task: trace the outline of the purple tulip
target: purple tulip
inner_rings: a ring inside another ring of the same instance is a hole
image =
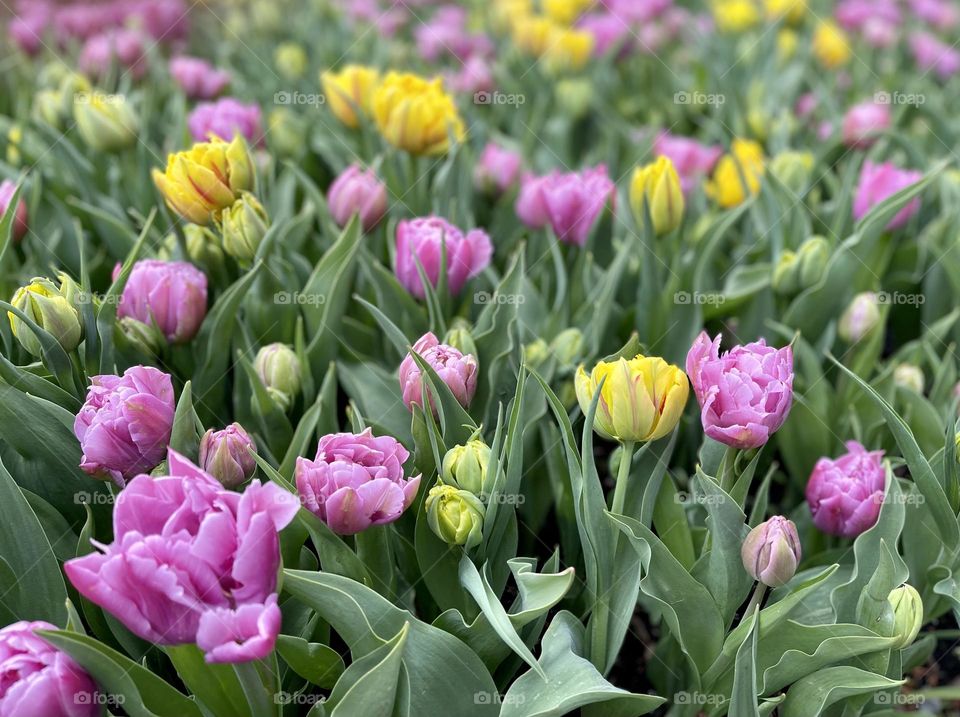
[[[21,199],[18,203],[14,214],[12,234],[13,241],[20,241],[26,233],[28,229],[28,220],[26,204]],[[4,215],[8,209],[17,187],[15,182],[11,180],[4,180],[0,185],[0,218]]]
[[[241,494],[231,491],[172,449],[168,454],[168,475],[160,477],[138,476],[118,495],[113,515],[114,541],[96,552],[65,562],[64,570],[81,595],[110,612],[139,637],[162,646],[195,642],[205,652],[206,662],[241,662],[264,658],[271,652],[281,622],[276,593],[280,557],[278,532],[293,520],[299,508],[297,498],[274,484],[252,481]]]
[[[170,438],[175,410],[174,393],[170,376],[153,367],[135,366],[126,370],[122,377],[113,375],[101,375],[92,377],[86,400],[77,415],[74,424],[74,433],[80,442],[83,453],[80,468],[88,474],[109,478],[122,487],[126,481],[139,474],[149,472],[162,461]]]
[[[180,55],[171,59],[169,63],[169,71],[175,81],[189,99],[212,99],[219,95],[229,84],[231,79],[229,72],[215,68],[210,63],[203,59],[195,57]]]
[[[148,325],[155,325],[170,343],[185,343],[196,335],[206,315],[207,293],[207,279],[204,273],[190,263],[175,261],[151,260],[139,260],[133,267],[122,294],[117,313],[119,318],[131,318]]]
[[[236,134],[240,134],[252,145],[260,144],[264,136],[260,106],[254,103],[243,103],[229,96],[215,101],[200,103],[188,116],[188,126],[193,139],[198,142],[207,141],[212,135],[230,142]]]
[[[236,488],[252,477],[256,469],[256,461],[250,450],[256,451],[256,444],[239,423],[234,423],[218,432],[210,428],[201,439],[199,451],[199,466],[227,488]]]
[[[848,452],[836,459],[823,457],[816,463],[806,488],[806,499],[812,514],[814,523],[822,532],[848,538],[853,538],[872,527],[877,521],[883,500],[885,487],[885,471],[881,461],[885,451],[868,451],[857,441],[848,441],[846,445]]]
[[[145,47],[146,43],[144,35],[139,30],[127,29],[118,29],[109,31],[89,38],[84,45],[78,61],[80,69],[86,74],[98,77],[106,76],[115,63],[120,67],[124,75],[128,74],[134,78],[141,78],[147,70]]]
[[[801,558],[801,547],[796,527],[793,522],[781,516],[775,516],[751,529],[742,545],[741,556],[745,570],[756,580],[770,587],[779,587],[787,583],[795,574]]]
[[[717,336],[712,342],[706,332],[701,332],[687,355],[686,369],[701,408],[701,419],[706,435],[726,445],[743,450],[763,446],[784,422],[792,405],[793,369],[792,346],[777,349],[767,346],[763,340],[736,347],[721,355],[719,351],[721,336]]]
[[[550,225],[558,240],[583,247],[604,208],[609,203],[612,207],[615,200],[615,187],[608,175],[604,164],[581,172],[560,173],[556,171],[544,176],[524,175],[515,211],[523,223],[534,230]]]
[[[914,15],[922,21],[942,30],[948,30],[956,26],[960,18],[960,13],[955,5],[947,0],[908,0],[907,4]]]
[[[20,621],[0,629],[0,707],[0,715],[12,717],[25,717],[32,715],[47,717],[96,717],[101,714],[101,702],[97,687],[89,675],[66,653],[56,649],[43,639],[35,634],[35,630],[58,630],[54,625],[41,621]]]
[[[490,141],[484,148],[475,167],[474,176],[474,184],[485,192],[502,194],[510,189],[518,180],[522,162],[520,154]]]
[[[618,59],[628,56],[636,46],[634,39],[637,31],[616,15],[609,12],[593,12],[580,17],[577,23],[578,28],[591,34],[593,38],[593,54],[598,57],[605,56],[611,49],[619,47]]]
[[[336,224],[341,227],[345,227],[354,214],[359,214],[363,230],[367,232],[377,225],[387,211],[387,189],[372,169],[362,170],[357,164],[352,164],[333,181],[329,188],[327,198],[329,210]]]
[[[413,345],[412,350],[434,369],[439,377],[449,388],[460,404],[464,407],[468,407],[476,390],[478,364],[476,358],[470,354],[465,355],[452,346],[441,344],[433,333],[427,333]],[[400,364],[399,377],[403,401],[410,411],[414,405],[422,407],[422,394],[423,386],[421,370],[409,353]],[[436,412],[433,404],[434,398],[430,396],[431,408]]]
[[[295,472],[297,489],[304,506],[327,524],[335,533],[347,535],[358,533],[372,526],[394,522],[410,505],[416,496],[421,476],[405,478],[403,466],[410,454],[400,443],[390,436],[374,437],[370,428],[359,434],[343,433],[325,435],[320,439],[315,460],[298,457]]]
[[[891,25],[896,26],[900,25],[902,21],[900,9],[894,0],[843,0],[836,5],[835,16],[838,23],[845,29],[851,31],[862,31],[865,25],[872,20],[881,20]]]
[[[21,10],[18,6],[16,15],[11,18],[7,28],[9,37],[12,43],[19,47],[21,51],[28,55],[35,55],[41,50],[43,43],[43,36],[47,27],[46,7],[38,10]]]
[[[458,71],[444,73],[445,85],[453,92],[471,94],[479,92],[488,93],[494,90],[495,85],[492,68],[487,58],[479,53],[470,57],[460,65]]]
[[[891,123],[891,113],[888,105],[878,104],[872,101],[868,101],[852,106],[844,116],[842,127],[842,136],[844,144],[851,148],[864,149],[869,148],[874,142],[878,134],[888,129]]]
[[[946,44],[933,35],[925,32],[916,32],[910,36],[909,45],[915,61],[923,72],[928,72],[932,70],[944,81],[960,71],[960,52],[954,46]]]
[[[680,178],[682,191],[687,196],[703,179],[711,173],[715,164],[723,153],[723,148],[715,145],[705,145],[693,139],[677,135],[673,135],[668,132],[660,132],[656,138],[653,145],[654,153],[658,156],[665,156],[672,161]]]
[[[440,7],[429,21],[419,23],[413,33],[420,56],[428,62],[435,62],[445,55],[449,55],[465,63],[469,58],[480,55],[489,55],[493,50],[492,42],[486,35],[467,32],[468,14],[466,9],[453,5]]]
[[[854,218],[859,221],[876,205],[922,178],[922,172],[914,170],[902,170],[892,163],[875,164],[867,160],[862,168],[853,204]],[[915,197],[887,223],[886,229],[892,230],[902,227],[920,209],[920,197]]]
[[[468,279],[475,277],[489,265],[493,252],[493,247],[489,237],[483,230],[473,229],[465,234],[446,220],[435,215],[399,222],[396,231],[396,256],[395,273],[401,284],[414,296],[420,299],[425,298],[425,290],[417,265],[418,261],[432,286],[437,287],[445,256],[447,288],[452,295],[458,294]]]

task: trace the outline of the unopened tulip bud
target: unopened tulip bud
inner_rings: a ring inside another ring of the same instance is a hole
[[[893,649],[902,649],[908,647],[916,639],[923,622],[923,605],[921,597],[917,590],[909,584],[904,584],[890,592],[888,599],[894,614],[894,626],[893,635],[897,640]]]
[[[806,191],[814,164],[814,157],[810,152],[792,151],[785,151],[775,156],[770,163],[770,172],[786,187],[796,195]]]
[[[79,312],[54,283],[44,278],[36,278],[29,284],[17,290],[10,303],[25,314],[38,325],[54,337],[66,352],[74,350],[82,339],[82,331]],[[12,333],[29,353],[39,357],[43,353],[39,339],[30,327],[17,315],[8,312]]]
[[[131,147],[136,141],[139,130],[139,119],[123,95],[106,95],[96,92],[78,94],[74,102],[74,118],[81,136],[86,144],[93,150],[105,152],[115,152]]]
[[[248,265],[253,259],[259,246],[268,230],[269,222],[266,212],[261,203],[251,193],[243,192],[238,200],[228,209],[223,212],[221,219],[221,229],[224,251],[243,265]]]
[[[853,300],[840,319],[838,327],[838,333],[843,340],[849,343],[856,343],[863,338],[880,323],[879,296],[873,292],[863,292],[856,295]]]
[[[428,524],[435,534],[445,542],[451,545],[460,545],[467,549],[474,547],[481,542],[485,508],[482,502],[473,494],[465,490],[459,490],[455,487],[438,483],[429,492],[425,502]]]
[[[26,205],[22,199],[20,199],[15,209],[11,210],[14,212],[12,234],[13,241],[17,242],[21,240],[28,230],[28,218]],[[0,218],[6,213],[16,191],[17,186],[12,180],[4,180],[0,185]]]
[[[904,363],[897,366],[894,371],[893,377],[895,385],[922,395],[924,389],[925,381],[923,371],[917,366],[912,364]]]
[[[301,45],[293,42],[284,42],[277,46],[274,53],[274,63],[281,76],[288,79],[294,80],[302,78],[306,71],[309,63],[307,53]]]
[[[685,203],[678,174],[671,160],[665,156],[659,156],[655,162],[635,170],[631,181],[629,194],[631,207],[638,225],[643,225],[645,211],[649,212],[654,231],[658,236],[676,230],[682,221]]]
[[[830,243],[824,238],[817,235],[806,240],[801,246],[798,252],[799,264],[799,282],[801,288],[807,288],[813,285],[822,277],[830,256]]]
[[[199,454],[199,466],[227,488],[237,488],[252,477],[256,470],[256,462],[250,450],[256,451],[255,443],[239,423],[234,423],[220,431],[208,430],[201,439]]]
[[[578,79],[564,79],[557,82],[555,88],[555,93],[558,104],[563,110],[564,114],[574,119],[579,119],[588,113],[593,102],[594,93],[592,84],[588,80]]]
[[[455,446],[448,451],[443,459],[441,473],[444,482],[479,496],[484,493],[484,482],[490,458],[490,448],[481,440],[473,439],[464,444]]]
[[[117,324],[124,337],[139,350],[149,355],[159,355],[167,343],[165,337],[155,324],[147,324],[128,316],[119,319]]]
[[[549,351],[555,358],[559,366],[568,367],[576,365],[583,353],[584,341],[583,333],[578,328],[568,328],[558,334],[551,342],[549,346]]]
[[[538,368],[546,362],[550,355],[549,345],[542,338],[538,338],[523,347],[524,360],[527,365],[534,369]]]
[[[781,253],[773,271],[771,283],[774,292],[781,295],[791,295],[797,292],[799,288],[798,283],[798,272],[799,264],[797,253],[791,250],[786,250]]]
[[[301,383],[301,365],[296,353],[287,345],[280,343],[273,343],[260,349],[255,359],[254,367],[260,379],[270,394],[278,404],[285,411],[289,410],[300,391]]]
[[[286,107],[279,107],[269,113],[267,117],[268,130],[267,142],[279,157],[295,157],[303,152],[306,142],[306,129],[304,120],[294,112]]]
[[[751,530],[742,544],[741,556],[745,570],[756,580],[770,587],[778,587],[784,585],[794,576],[801,558],[801,548],[795,523],[781,516],[774,516]]]

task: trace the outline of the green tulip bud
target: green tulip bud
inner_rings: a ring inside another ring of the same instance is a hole
[[[800,247],[798,251],[799,273],[799,285],[803,290],[812,286],[823,276],[830,255],[830,244],[826,239],[820,236],[815,236],[806,240]]]
[[[556,83],[555,91],[557,102],[563,110],[564,114],[574,119],[580,119],[589,111],[593,102],[593,87],[590,81],[582,79],[563,79]]]
[[[578,328],[568,328],[558,334],[551,342],[549,348],[550,353],[554,356],[559,366],[566,367],[574,367],[582,357],[584,344],[584,335]]]
[[[267,139],[271,148],[279,157],[295,157],[301,154],[305,149],[307,131],[304,120],[289,108],[285,107],[280,107],[269,113],[267,120],[269,131]]]
[[[916,639],[923,622],[923,605],[921,597],[916,589],[908,584],[904,584],[890,592],[888,599],[894,614],[894,622],[893,637],[898,638],[893,649],[902,649],[908,647]]]
[[[159,355],[168,342],[162,333],[155,324],[147,324],[131,317],[123,317],[118,320],[119,329],[128,342],[144,353],[151,355]]]
[[[78,345],[82,337],[82,328],[78,310],[53,282],[44,278],[35,278],[31,283],[17,290],[10,303],[25,314],[43,329],[53,336],[67,352],[74,350]],[[11,312],[7,312],[13,334],[30,354],[40,357],[42,353],[39,340],[32,330],[22,319]]]
[[[294,42],[284,42],[277,46],[274,53],[274,63],[280,75],[288,80],[296,80],[303,77],[307,69],[309,62],[307,54],[302,46]]]
[[[455,487],[438,483],[428,493],[425,504],[428,524],[435,534],[445,542],[451,545],[460,545],[467,549],[474,547],[481,542],[485,508],[482,502],[475,495],[465,490],[459,490]]]
[[[59,91],[48,89],[44,89],[36,92],[33,105],[33,116],[56,129],[63,129],[62,101],[62,97]]]
[[[444,482],[478,496],[484,493],[484,484],[490,458],[490,449],[482,440],[474,439],[462,445],[456,445],[447,452],[442,461],[441,474]]]
[[[805,191],[809,182],[814,163],[814,157],[810,152],[790,151],[785,151],[776,155],[770,162],[770,172],[786,187],[795,194],[799,194]]]
[[[849,343],[856,343],[863,338],[880,323],[879,297],[873,292],[863,292],[856,295],[841,317],[838,326],[838,333],[843,340]]]
[[[221,223],[221,230],[224,251],[242,264],[247,265],[252,261],[268,229],[269,221],[262,204],[250,193],[243,192],[238,200],[228,209],[223,212]]]
[[[895,368],[893,376],[895,385],[922,395],[924,389],[925,381],[923,372],[918,366],[906,363],[902,363]]]
[[[86,144],[93,150],[105,152],[114,152],[128,148],[135,143],[139,130],[139,120],[124,95],[109,95],[97,92],[81,93],[75,95],[73,110],[74,118],[81,136]]]
[[[280,343],[274,343],[260,348],[254,362],[254,368],[261,381],[271,396],[284,411],[289,410],[300,391],[301,383],[301,365],[296,353],[287,345]]]
[[[464,326],[453,326],[447,333],[442,343],[446,344],[455,348],[465,355],[469,354],[474,356],[478,355],[477,348],[472,336],[468,328]]]
[[[523,348],[524,360],[526,364],[535,369],[543,365],[549,357],[549,346],[543,339],[539,338],[527,344]]]
[[[773,271],[771,283],[775,293],[788,296],[794,294],[798,291],[798,268],[799,264],[797,253],[791,250],[785,250],[781,254]]]

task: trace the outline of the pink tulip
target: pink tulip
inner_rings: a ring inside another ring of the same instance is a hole
[[[20,241],[28,230],[28,219],[26,203],[21,199],[18,203],[14,213],[12,232],[13,241]],[[10,180],[4,180],[0,185],[0,218],[6,213],[17,187],[16,183]]]
[[[867,160],[862,168],[853,204],[853,216],[858,222],[876,205],[893,195],[920,180],[923,176],[922,172],[913,170],[904,170],[891,163],[875,164]],[[886,229],[892,230],[902,227],[920,209],[920,197],[915,197],[887,223]]]
[[[888,129],[891,123],[891,116],[889,106],[868,101],[853,106],[847,112],[843,119],[842,134],[844,144],[852,148],[865,149],[872,145],[877,135]]]
[[[139,30],[119,29],[106,32],[89,38],[82,49],[79,60],[79,65],[82,71],[88,74],[100,77],[105,76],[110,70],[114,63],[118,64],[123,75],[129,74],[136,79],[145,75],[147,69],[145,49],[146,43],[144,36]]]
[[[329,188],[327,198],[329,211],[336,224],[341,227],[345,227],[354,214],[359,214],[362,226],[365,233],[378,224],[387,211],[387,189],[372,169],[362,170],[357,164],[352,164],[333,181]]]
[[[181,55],[171,59],[169,65],[171,76],[189,99],[201,99],[205,100],[215,98],[230,84],[230,73],[216,68],[204,59]]]
[[[883,450],[868,451],[858,442],[849,440],[846,444],[848,452],[836,459],[822,458],[816,463],[806,488],[806,498],[812,514],[814,524],[823,532],[852,539],[873,526],[877,521],[883,500],[885,485],[885,471],[882,464]]]
[[[427,333],[413,345],[412,350],[430,365],[464,408],[469,407],[476,389],[478,366],[476,358],[470,354],[464,354],[452,346],[441,344],[433,333]],[[423,407],[423,391],[424,385],[421,369],[409,353],[403,360],[399,369],[399,378],[403,401],[407,408],[412,411],[414,405]],[[432,410],[436,413],[432,392],[428,388],[428,393]]]
[[[396,232],[396,257],[395,272],[399,281],[411,294],[420,299],[425,298],[425,289],[418,270],[418,262],[431,285],[437,288],[445,256],[446,264],[446,278],[448,291],[454,295],[459,293],[468,279],[475,277],[489,265],[494,250],[489,236],[478,228],[465,233],[444,219],[435,216],[399,221]]]
[[[672,161],[680,177],[683,194],[689,194],[702,180],[705,176],[709,175],[717,161],[723,153],[723,148],[715,145],[705,145],[691,138],[671,134],[667,132],[661,132],[654,141],[653,149],[656,155],[665,156]]]
[[[204,273],[190,263],[149,259],[139,261],[134,265],[122,294],[117,313],[118,318],[131,318],[148,325],[155,325],[170,343],[182,343],[191,340],[197,333],[206,315],[207,301],[207,279]]]
[[[207,141],[211,135],[230,141],[236,134],[240,134],[252,145],[260,144],[264,136],[262,125],[261,109],[254,103],[243,103],[231,97],[226,97],[219,100],[199,104],[188,116],[188,126],[194,140],[198,142]]]
[[[545,176],[524,175],[516,205],[516,211],[522,222],[532,229],[539,229],[549,225],[558,239],[565,243],[584,246],[603,209],[615,202],[615,187],[608,175],[604,165],[578,172],[562,173],[555,171]]]
[[[925,32],[916,32],[911,35],[909,39],[910,48],[916,62],[923,72],[933,71],[944,81],[960,71],[960,52],[954,47],[943,42],[933,35]]]
[[[474,174],[474,184],[486,192],[495,193],[503,193],[509,190],[517,181],[519,177],[522,161],[520,154],[496,144],[490,141],[484,148],[475,167]]]

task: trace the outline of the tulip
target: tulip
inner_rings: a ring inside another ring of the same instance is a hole
[[[893,611],[894,617],[893,636],[897,639],[892,649],[904,649],[913,643],[922,627],[924,610],[922,599],[918,591],[912,585],[904,584],[891,591],[887,599]]]
[[[440,343],[434,333],[427,333],[413,345],[412,350],[430,365],[464,408],[468,407],[476,390],[478,363],[473,355],[465,355],[453,347]],[[423,408],[423,391],[424,387],[421,369],[409,353],[400,364],[399,377],[403,403],[411,412],[414,405]],[[436,414],[432,392],[429,398],[431,407]]]
[[[396,253],[395,272],[399,281],[411,294],[420,299],[426,298],[426,291],[419,271],[421,267],[432,287],[439,286],[441,271],[445,271],[447,288],[452,295],[458,294],[468,280],[475,277],[489,265],[493,252],[493,247],[489,237],[483,230],[475,229],[465,233],[442,218],[434,216],[399,221],[396,231]]]
[[[852,55],[852,51],[846,33],[832,21],[826,20],[820,22],[815,29],[812,44],[813,53],[816,59],[827,69],[835,69],[847,63]]]
[[[915,61],[923,73],[933,70],[941,80],[947,80],[960,70],[960,52],[952,45],[946,44],[933,35],[925,32],[916,32],[911,35],[909,41],[910,49]]]
[[[287,344],[273,343],[261,348],[258,352],[254,362],[255,371],[270,395],[284,411],[289,410],[300,391],[302,367],[296,353]]]
[[[544,65],[548,71],[557,72],[582,69],[586,64],[593,54],[594,40],[593,35],[588,31],[575,28],[555,27],[551,32],[550,40],[543,56]]]
[[[209,429],[201,439],[199,451],[199,467],[211,475],[227,488],[236,488],[251,478],[256,470],[256,461],[251,451],[256,452],[256,444],[239,423],[234,423],[225,428],[217,431]]]
[[[328,525],[333,532],[344,535],[355,534],[376,525],[382,525],[396,521],[415,499],[421,476],[406,478],[403,466],[410,454],[400,443],[390,436],[374,436],[368,427],[361,434],[343,433],[325,435],[320,439],[315,460],[298,457],[295,472],[297,489],[303,505]]]
[[[593,105],[595,93],[593,84],[588,80],[581,77],[568,77],[557,82],[554,89],[557,104],[563,113],[575,121],[581,119],[589,113]]]
[[[414,29],[413,33],[419,55],[426,61],[432,63],[440,59],[444,55],[449,55],[465,63],[473,57],[480,57],[490,54],[493,48],[490,39],[484,35],[470,33],[468,29],[468,14],[465,8],[450,5],[446,5],[438,8],[431,18]]]
[[[764,6],[768,20],[777,21],[783,19],[792,24],[796,24],[801,22],[805,16],[807,11],[807,5],[806,0],[764,0]]]
[[[756,195],[759,191],[761,179],[764,173],[764,160],[761,145],[749,140],[735,139],[732,144],[731,153],[723,156],[718,162],[712,179],[707,186],[707,192],[723,209],[739,205],[749,196]]]
[[[143,76],[147,69],[145,46],[147,39],[141,31],[133,29],[119,29],[101,33],[91,37],[84,43],[78,61],[79,69],[88,76],[106,77],[115,64],[122,68],[124,76],[129,75],[135,79]]]
[[[923,394],[925,382],[924,375],[921,369],[916,365],[905,363],[901,363],[894,369],[893,378],[895,385],[918,394]]]
[[[761,19],[760,13],[753,0],[718,0],[713,5],[713,13],[717,26],[722,32],[739,33],[749,29],[756,25]]]
[[[754,579],[769,587],[779,587],[787,583],[795,574],[801,557],[801,547],[796,527],[793,522],[781,516],[774,516],[751,530],[742,544],[741,555],[743,565],[748,574]]]
[[[377,127],[388,143],[412,154],[438,155],[448,153],[451,138],[460,143],[467,132],[452,97],[444,91],[441,79],[427,80],[414,74],[390,72],[374,92],[372,103],[372,113]]]
[[[466,322],[461,321],[455,323],[448,331],[442,342],[458,350],[463,354],[468,354],[477,355],[478,351],[476,345]]]
[[[490,459],[491,452],[489,447],[481,439],[472,439],[463,444],[454,446],[444,456],[441,468],[441,475],[443,482],[481,497],[485,494],[484,483]]]
[[[678,423],[689,395],[689,384],[683,371],[659,357],[647,357],[639,354],[632,359],[620,358],[614,361],[597,363],[589,375],[582,365],[578,368],[575,379],[576,396],[583,412],[587,414],[598,388],[603,384],[593,427],[600,436],[625,443],[656,440],[670,433]]]
[[[11,305],[23,312],[40,327],[53,336],[66,352],[73,351],[81,341],[83,334],[79,312],[60,288],[46,278],[35,278],[29,284],[18,289],[11,300]],[[11,312],[7,313],[13,335],[30,354],[40,357],[43,353],[39,338],[23,320]]]
[[[526,226],[537,229],[550,225],[558,240],[583,247],[605,206],[614,204],[615,188],[603,164],[591,169],[563,174],[556,171],[541,177],[530,175],[524,176],[516,205],[517,215]]]
[[[452,93],[472,94],[480,92],[490,93],[494,88],[493,70],[487,58],[479,55],[474,55],[469,58],[461,65],[457,71],[443,73],[444,84]]]
[[[544,14],[559,24],[572,24],[579,16],[582,13],[590,7],[593,3],[588,0],[542,0],[541,4]]]
[[[665,156],[670,159],[679,175],[682,189],[686,196],[700,182],[702,178],[710,173],[723,152],[720,147],[704,145],[693,139],[661,132],[654,141],[653,149],[658,156]]]
[[[306,142],[306,120],[286,107],[278,107],[269,113],[267,120],[268,128],[267,139],[271,147],[278,156],[287,158],[299,156],[304,150]]]
[[[328,71],[321,74],[321,81],[327,105],[336,118],[347,127],[354,128],[359,127],[359,115],[369,116],[371,112],[373,93],[380,80],[379,73],[373,68],[356,65],[348,65],[338,73]]]
[[[900,169],[892,163],[884,163],[876,164],[867,160],[862,167],[853,203],[854,218],[858,221],[865,217],[873,207],[900,191],[921,180],[924,174],[920,171]],[[915,197],[888,222],[886,229],[892,231],[905,225],[909,219],[919,211],[921,198]]]
[[[57,649],[35,632],[39,630],[57,631],[58,627],[43,621],[18,621],[0,629],[0,672],[4,677],[0,687],[0,714],[14,716],[35,715],[45,717],[98,717],[102,712],[102,696],[90,675],[66,653]]]
[[[799,195],[807,190],[810,177],[814,164],[814,158],[811,152],[785,151],[776,155],[770,162],[770,172],[788,189],[793,193]]]
[[[868,148],[874,143],[876,136],[889,128],[891,124],[890,106],[869,101],[854,106],[849,109],[843,119],[842,134],[844,144],[851,148],[862,149]]]
[[[188,150],[169,155],[165,171],[153,170],[153,180],[166,201],[169,208],[188,221],[205,226],[218,217],[223,210],[233,205],[243,191],[253,191],[255,179],[253,162],[243,138],[237,134],[230,143],[218,138],[213,138],[208,142],[198,143]]]
[[[113,543],[97,546],[100,550],[64,563],[66,575],[81,595],[110,613],[140,638],[163,646],[196,642],[208,663],[233,663],[264,659],[272,652],[280,626],[280,611],[276,601],[280,554],[278,533],[293,520],[299,509],[297,498],[276,485],[253,480],[241,494],[224,489],[217,480],[171,449],[167,459],[169,474],[160,477],[138,476],[119,494],[113,513]]]
[[[86,400],[77,415],[74,424],[74,433],[80,442],[83,453],[80,468],[93,477],[111,479],[121,487],[134,476],[151,471],[162,461],[171,434],[175,407],[171,376],[152,367],[132,366],[122,376],[102,375],[92,377]]]
[[[171,59],[169,65],[170,73],[176,83],[189,99],[198,99],[207,100],[217,97],[230,83],[230,75],[227,71],[216,69],[204,59],[181,55]]]
[[[124,317],[117,320],[117,326],[126,341],[142,353],[149,355],[160,355],[167,344],[166,338],[155,325],[145,323],[129,317]]]
[[[873,292],[863,292],[856,295],[839,320],[838,333],[841,338],[848,343],[857,343],[881,323],[878,295]]]
[[[523,360],[529,366],[535,369],[539,369],[550,357],[550,349],[548,343],[541,338],[538,338],[524,345],[523,350]]]
[[[131,147],[136,141],[140,130],[138,118],[123,95],[107,95],[94,92],[78,95],[74,103],[73,114],[79,132],[85,143],[93,150],[104,152],[114,152]]]
[[[874,525],[877,521],[883,500],[886,479],[882,459],[884,452],[880,450],[868,452],[862,445],[855,441],[847,441],[846,446],[848,452],[836,459],[822,458],[817,461],[806,487],[806,499],[812,514],[814,523],[822,532],[847,538],[854,538]]]
[[[254,103],[243,103],[229,96],[218,100],[199,104],[189,115],[187,121],[189,130],[195,142],[201,142],[214,137],[229,140],[240,134],[251,145],[255,146],[261,143],[263,135],[261,107]]]
[[[813,285],[821,279],[830,257],[830,245],[824,237],[815,236],[806,240],[796,252],[787,250],[781,255],[775,268],[772,279],[772,286],[777,293],[787,295],[794,294]]]
[[[520,154],[490,142],[484,148],[479,158],[474,171],[474,184],[483,191],[492,194],[501,194],[506,192],[518,182],[522,161]]]
[[[379,223],[388,210],[387,188],[372,169],[363,170],[356,164],[352,164],[330,184],[327,196],[328,208],[335,223],[341,227],[345,227],[353,215],[359,215],[363,231],[368,232]]]
[[[257,250],[266,234],[269,226],[269,219],[261,203],[251,193],[243,192],[238,200],[230,208],[223,211],[220,224],[224,251],[245,266],[249,265],[255,257]]]
[[[743,450],[763,446],[784,423],[791,407],[793,395],[793,355],[791,345],[778,350],[767,346],[763,340],[736,347],[721,355],[719,351],[721,335],[711,341],[706,331],[700,333],[687,355],[686,368],[701,408],[701,419],[706,435],[728,446]]]
[[[576,328],[569,328],[562,331],[550,342],[549,349],[550,353],[556,360],[559,367],[571,367],[583,356],[584,342],[583,332]]]
[[[461,490],[438,482],[428,493],[425,503],[428,524],[433,532],[448,545],[459,545],[468,550],[480,544],[482,536],[485,507],[478,497],[466,490]]]
[[[645,224],[644,215],[649,214],[655,234],[659,236],[676,230],[682,221],[684,209],[684,199],[678,174],[672,162],[668,157],[660,156],[655,162],[635,169],[631,181],[629,193],[631,207],[639,227]]]
[[[294,42],[283,42],[276,47],[274,53],[274,64],[281,76],[289,80],[295,81],[303,77],[309,65],[309,59],[305,50],[302,46]]]
[[[169,343],[184,343],[190,341],[197,333],[206,315],[207,301],[207,276],[191,264],[177,261],[141,260],[134,264],[123,291],[116,315],[121,318],[129,317],[147,325],[155,325]]]

